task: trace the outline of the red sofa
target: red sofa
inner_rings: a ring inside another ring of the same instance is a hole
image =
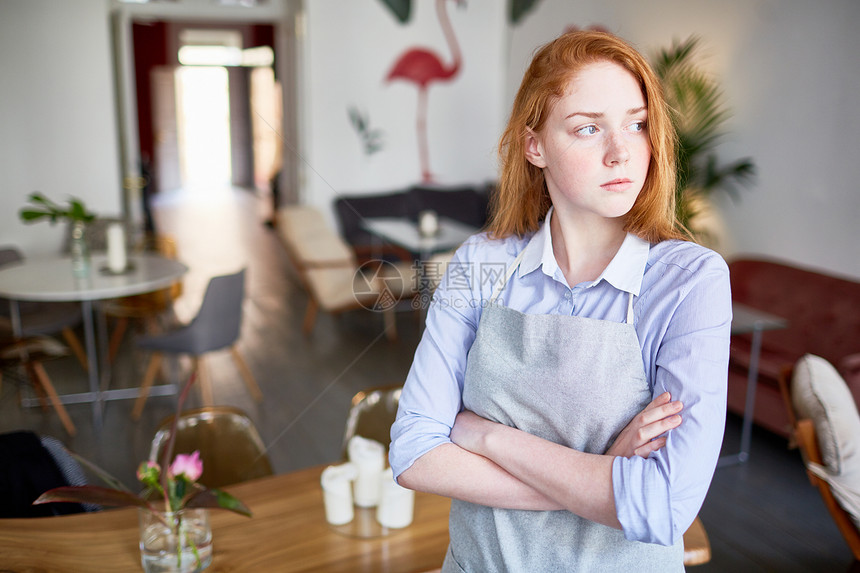
[[[754,416],[754,423],[788,438],[790,423],[777,378],[783,368],[791,366],[806,353],[816,354],[832,363],[845,378],[856,400],[860,406],[860,283],[798,267],[789,263],[764,259],[739,258],[729,263],[733,300],[784,318],[789,322],[787,329],[763,332]],[[752,335],[732,336],[730,356],[728,394],[728,409],[741,415],[744,409]]]

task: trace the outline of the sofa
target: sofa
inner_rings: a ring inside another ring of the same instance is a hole
[[[411,260],[416,255],[392,245],[381,245],[363,226],[363,221],[368,218],[401,218],[417,221],[420,211],[433,210],[440,216],[450,218],[480,229],[487,223],[489,199],[493,188],[491,184],[479,185],[447,186],[415,186],[386,193],[344,194],[334,201],[334,208],[340,234],[354,250],[360,262],[380,254],[380,248],[383,256]]]
[[[784,329],[763,332],[759,365],[758,382],[753,420],[758,425],[782,436],[789,437],[790,419],[778,382],[781,372],[791,367],[806,353],[822,357],[835,366],[846,380],[856,402],[860,405],[860,283],[773,259],[751,258],[738,258],[729,263],[733,301],[785,318],[789,325]],[[744,409],[752,334],[732,335],[730,354],[728,394],[728,410],[741,415]]]

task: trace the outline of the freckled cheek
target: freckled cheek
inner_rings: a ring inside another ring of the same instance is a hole
[[[650,164],[651,158],[651,153],[650,146],[646,144],[640,147],[634,151],[637,164],[640,166],[643,173],[647,173]]]

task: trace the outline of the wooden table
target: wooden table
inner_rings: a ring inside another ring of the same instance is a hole
[[[320,478],[324,465],[260,479],[226,488],[250,507],[255,516],[248,518],[222,510],[211,510],[215,558],[207,572],[248,571],[271,572],[374,572],[402,573],[428,571],[440,567],[448,544],[449,499],[417,492],[413,524],[381,538],[363,539],[348,537],[334,531],[325,521]],[[0,519],[0,571],[17,573],[51,571],[76,572],[132,572],[141,570],[138,538],[137,510],[122,508],[103,512],[56,517],[24,519]]]

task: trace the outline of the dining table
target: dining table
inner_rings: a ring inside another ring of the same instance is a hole
[[[209,513],[213,534],[213,560],[206,572],[242,572],[411,573],[435,570],[442,566],[448,543],[448,519],[450,499],[416,491],[413,522],[404,528],[387,530],[387,534],[369,538],[347,535],[326,522],[320,477],[326,466],[315,466],[291,472],[257,479],[224,488],[245,503],[253,513],[251,518],[216,508]],[[142,570],[139,546],[138,510],[133,507],[62,516],[24,519],[0,519],[0,571],[19,573],[43,571],[124,573]]]
[[[109,389],[109,371],[103,361],[107,332],[104,315],[98,311],[98,301],[152,292],[169,286],[188,271],[188,267],[179,261],[153,253],[139,253],[128,256],[127,269],[117,273],[108,271],[107,255],[92,255],[90,269],[86,276],[78,277],[73,273],[71,257],[67,256],[48,256],[29,258],[20,263],[0,268],[0,296],[9,299],[13,334],[19,338],[22,331],[18,301],[63,302],[81,302],[88,369],[88,391],[58,396],[63,404],[91,402],[93,406],[93,419],[96,430],[102,426],[102,409],[105,400],[132,398],[137,396],[138,388]],[[164,395],[176,392],[174,385],[163,385],[149,391],[151,395]],[[21,402],[25,405],[38,404],[38,399],[26,399]]]

